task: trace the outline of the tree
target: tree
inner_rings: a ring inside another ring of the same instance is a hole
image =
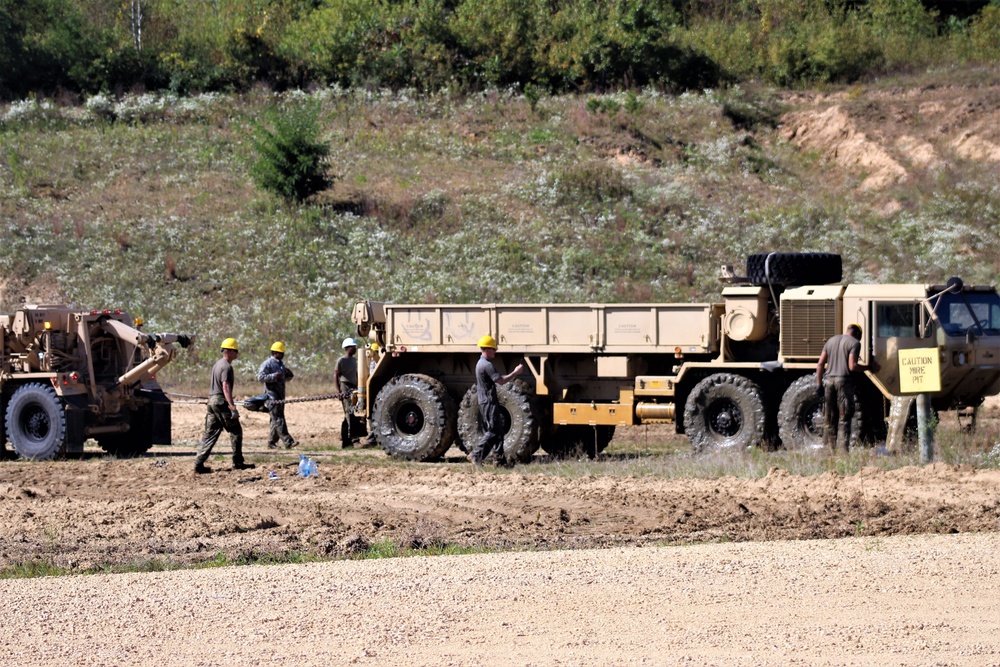
[[[319,114],[320,104],[314,99],[298,105],[272,109],[266,114],[270,128],[260,123],[254,123],[253,148],[257,156],[250,169],[251,176],[260,187],[276,194],[289,201],[301,202],[331,185],[333,180],[327,173],[328,145],[320,140]]]

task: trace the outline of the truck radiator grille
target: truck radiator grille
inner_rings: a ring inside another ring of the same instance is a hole
[[[780,341],[782,355],[786,358],[819,358],[827,339],[837,333],[836,310],[836,301],[781,301],[781,326]]]

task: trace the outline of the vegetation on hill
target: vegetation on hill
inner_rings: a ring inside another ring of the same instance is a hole
[[[686,301],[717,298],[719,266],[765,249],[842,252],[848,281],[938,281],[959,274],[968,282],[994,283],[1000,268],[993,242],[1000,219],[997,161],[998,70],[977,68],[810,95],[783,96],[772,88],[730,88],[671,96],[654,89],[610,94],[553,96],[492,88],[480,93],[348,90],[335,87],[275,94],[258,88],[245,95],[94,97],[78,108],[31,101],[0,108],[0,312],[10,312],[24,297],[34,302],[71,301],[86,307],[122,307],[146,319],[148,330],[194,330],[201,338],[196,348],[168,370],[173,380],[216,357],[218,340],[231,335],[241,340],[244,373],[261,361],[273,339],[288,342],[291,361],[306,379],[328,380],[341,337],[351,334],[350,308],[361,297],[398,302]],[[257,190],[251,178],[256,128],[310,100],[330,156],[332,186],[301,204]],[[896,134],[887,151],[916,135],[938,153],[931,162],[896,155],[908,171],[876,189],[865,186],[871,167],[838,165],[818,146],[787,139],[794,113],[833,104],[872,136]]]
[[[849,82],[868,76],[960,63],[991,62],[1000,57],[1000,3],[996,0],[741,0],[729,3],[710,0],[214,0],[0,0],[0,99],[20,99],[32,94],[87,94],[166,90],[176,93],[246,90],[257,82],[279,89],[337,84],[345,87],[477,91],[491,87],[530,86],[553,92],[599,91],[649,86],[675,91],[757,79],[784,85],[820,82]]]

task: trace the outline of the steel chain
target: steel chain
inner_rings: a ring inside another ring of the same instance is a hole
[[[275,405],[291,403],[310,402],[335,399],[342,400],[348,396],[342,393],[331,393],[317,396],[274,400],[276,399],[267,399],[266,404]],[[171,392],[163,391],[162,393],[168,396],[175,397],[198,399],[197,401],[173,401],[174,403],[185,404],[196,404],[208,402],[208,397]],[[245,405],[245,401],[235,401],[239,405]]]
[[[274,405],[292,403],[318,401],[336,399],[342,400],[348,396],[342,393],[332,393],[312,397],[308,397],[285,399],[269,399],[265,402]]]

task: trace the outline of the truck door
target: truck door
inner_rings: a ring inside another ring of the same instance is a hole
[[[921,336],[921,324],[922,310],[919,303],[911,301],[874,301],[871,306],[872,326],[870,342],[870,358],[874,358],[880,365],[879,372],[871,374],[884,393],[899,395],[898,358],[897,350],[902,349],[933,346],[933,332],[928,328],[926,337]]]

